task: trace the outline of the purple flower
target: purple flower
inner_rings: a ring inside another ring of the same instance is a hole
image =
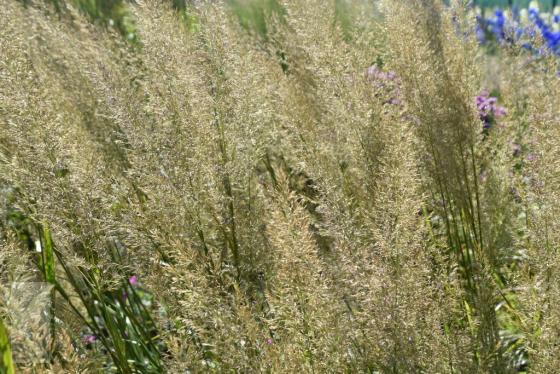
[[[368,67],[366,71],[366,75],[368,78],[372,77],[376,77],[377,73],[378,75],[379,70],[377,66],[378,65],[373,65],[369,67]]]
[[[505,108],[504,108],[500,106],[495,106],[493,109],[494,116],[498,118],[501,117],[505,116],[507,114]]]
[[[366,69],[365,77],[377,88],[382,89],[389,97],[384,102],[384,104],[397,105],[401,105],[402,101],[400,98],[400,91],[398,87],[399,79],[397,75],[394,71],[385,71],[381,70],[378,66],[374,64]]]
[[[382,71],[378,66],[374,64],[366,69],[366,77],[371,80],[378,81],[392,81],[397,79],[397,75],[394,71],[390,71],[386,72]]]
[[[266,340],[267,344],[271,345],[269,344],[273,344],[273,340],[270,338],[269,338]]]
[[[129,283],[133,286],[137,285],[138,283],[137,277],[135,276],[131,276],[129,279]]]
[[[85,335],[82,339],[82,342],[87,345],[89,345],[94,343],[97,341],[97,337],[96,336],[92,334],[87,334],[89,335]]]
[[[397,105],[401,105],[402,103],[402,101],[400,99],[396,98],[391,98],[384,103],[386,104]]]
[[[502,117],[507,114],[506,110],[502,107],[497,105],[497,98],[490,96],[490,94],[487,90],[483,90],[475,99],[479,117],[483,124],[483,129],[486,131],[491,128],[494,123],[496,118]]]

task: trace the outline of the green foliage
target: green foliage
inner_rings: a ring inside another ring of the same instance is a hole
[[[114,27],[129,40],[135,40],[135,31],[134,22],[131,16],[128,4],[123,0],[74,0],[77,7],[89,17],[94,22],[100,22],[106,26]]]
[[[281,20],[285,15],[285,10],[277,0],[229,0],[229,4],[233,10],[243,28],[250,32],[254,33],[262,38],[268,38],[268,22],[271,17],[277,17]]]
[[[41,252],[42,258],[41,260],[42,268],[46,282],[50,284],[56,284],[55,267],[55,260],[54,249],[51,234],[49,230],[47,225],[43,225],[41,235]]]
[[[74,269],[69,265],[60,252],[56,251],[49,229],[46,225],[39,225],[42,248],[41,252],[42,258],[41,264],[45,279],[48,283],[53,284],[66,303],[81,318],[83,323],[87,326],[92,337],[101,342],[104,351],[111,357],[114,368],[121,373],[157,373],[162,372],[161,353],[164,348],[158,335],[158,328],[151,316],[153,303],[152,296],[128,280],[123,282],[115,290],[107,291],[101,283],[100,273],[97,269],[87,270],[83,268]],[[70,288],[65,288],[55,277],[55,252],[62,269]],[[55,333],[55,327],[54,323],[51,327],[51,334]],[[78,297],[78,304],[72,294]]]
[[[5,374],[15,374],[13,359],[12,361],[12,355],[9,337],[5,326],[2,318],[0,318],[0,369],[0,373]]]
[[[60,14],[67,14],[69,6],[74,6],[87,16],[91,22],[100,24],[104,26],[113,28],[123,35],[127,40],[134,41],[136,40],[134,21],[130,12],[129,3],[125,0],[44,0],[48,3],[52,4],[56,12]],[[33,2],[29,0],[21,0],[25,6],[30,6]]]

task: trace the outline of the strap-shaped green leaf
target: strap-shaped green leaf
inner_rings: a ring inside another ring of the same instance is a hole
[[[12,357],[12,353],[7,330],[4,325],[3,321],[0,317],[0,374],[13,374],[15,373],[13,361]]]
[[[45,280],[50,284],[56,284],[55,271],[55,260],[53,244],[51,235],[48,227],[45,223],[43,226],[42,233],[43,239],[42,237],[43,250],[42,248],[43,256],[43,261]]]

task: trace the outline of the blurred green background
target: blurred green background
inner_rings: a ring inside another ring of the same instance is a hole
[[[481,7],[499,7],[503,8],[508,6],[513,5],[517,6],[521,8],[526,8],[532,0],[473,0],[475,4]],[[541,10],[549,10],[555,5],[560,5],[560,0],[540,0],[538,2]]]
[[[130,5],[134,4],[137,0],[45,0],[52,3],[58,12],[65,13],[67,4],[71,3],[89,17],[92,22],[114,28],[133,44],[138,42],[135,30],[135,21],[130,11]],[[267,31],[266,20],[272,13],[284,17],[282,7],[277,0],[222,0],[230,5],[243,27],[266,40]],[[526,8],[532,0],[470,0],[475,5],[481,7],[487,11],[496,7],[503,8],[514,6],[521,8]],[[196,19],[189,10],[189,5],[195,0],[167,0],[172,4],[191,31],[196,31],[198,23]],[[336,17],[343,27],[346,37],[350,36],[345,32],[351,27],[349,3],[353,0],[330,0],[335,2]],[[555,6],[560,6],[560,0],[538,0],[541,11],[549,12]],[[21,0],[26,5],[30,5],[30,0]]]

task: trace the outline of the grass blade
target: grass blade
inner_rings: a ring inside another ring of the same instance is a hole
[[[12,352],[7,330],[4,325],[3,321],[0,317],[0,369],[0,374],[13,374],[15,373],[13,361],[12,356]]]
[[[49,284],[56,284],[55,269],[55,259],[52,239],[50,231],[46,223],[42,227],[42,242],[43,246],[42,250],[43,268],[45,279]]]

